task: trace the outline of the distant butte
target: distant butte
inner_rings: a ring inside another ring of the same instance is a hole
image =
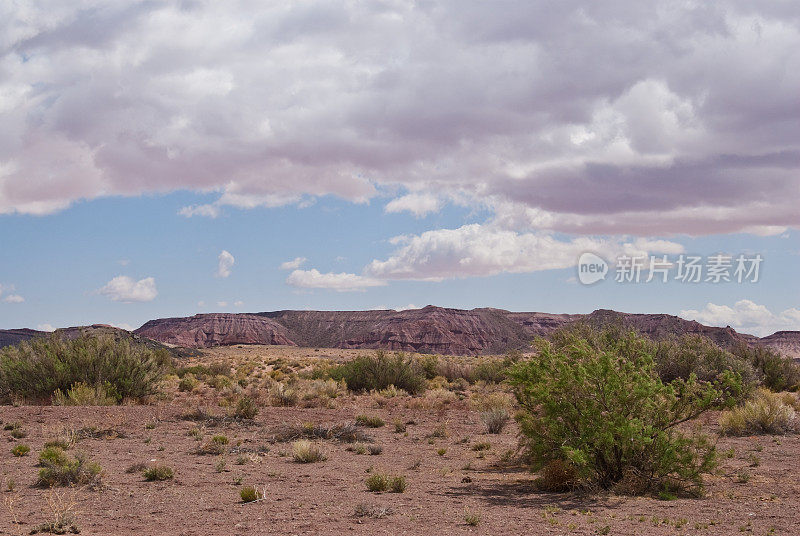
[[[598,324],[619,322],[654,339],[660,339],[690,333],[702,334],[722,347],[729,348],[740,343],[765,345],[795,359],[800,359],[800,331],[781,331],[763,338],[739,333],[729,327],[713,327],[665,314],[632,314],[600,309],[588,314],[556,314],[533,312],[514,312],[491,308],[466,310],[428,306],[423,308],[403,311],[385,310],[355,311],[283,311],[252,313],[217,313],[151,320],[132,333],[136,338],[149,339],[173,346],[196,349],[239,344],[256,344],[358,349],[381,349],[456,355],[498,354],[513,349],[525,350],[536,336],[546,336],[564,325],[583,320]],[[46,334],[35,329],[0,330],[0,347]],[[90,330],[94,332],[125,331],[103,325],[87,327],[60,330],[67,337]]]

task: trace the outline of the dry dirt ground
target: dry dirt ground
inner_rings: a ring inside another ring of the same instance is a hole
[[[719,474],[709,477],[706,496],[698,499],[663,500],[598,494],[546,493],[535,490],[534,475],[506,460],[517,444],[516,427],[512,421],[500,435],[487,434],[478,414],[464,401],[423,409],[401,396],[378,404],[370,396],[340,396],[334,408],[264,407],[252,422],[227,419],[186,421],[185,413],[198,408],[198,399],[179,395],[151,406],[87,407],[1,406],[0,421],[21,423],[28,437],[13,439],[8,430],[0,431],[0,534],[27,534],[41,523],[53,519],[47,498],[74,505],[76,526],[86,535],[343,534],[512,534],[641,535],[800,534],[797,460],[800,449],[800,436],[721,438],[717,446],[723,454]],[[379,415],[387,424],[379,428],[361,428],[383,451],[375,456],[347,450],[351,445],[332,440],[318,441],[328,460],[307,465],[293,462],[291,443],[274,440],[283,426],[309,422],[324,425],[352,422],[358,414]],[[55,492],[35,487],[38,454],[47,440],[81,430],[93,430],[67,452],[83,451],[103,467],[101,490],[55,488]],[[368,492],[364,480],[374,471],[405,476],[408,485],[404,493]],[[140,472],[125,472],[136,463],[168,465],[175,470],[174,480],[147,483]],[[229,438],[224,457],[193,452],[216,434]],[[253,485],[265,494],[262,501],[243,504],[238,493],[244,485]],[[250,359],[261,349],[219,350],[213,358]],[[10,450],[21,442],[32,447],[28,456],[11,457]],[[480,517],[477,526],[465,523],[465,511]],[[224,416],[224,408],[212,406],[207,411]],[[714,431],[716,417],[709,414],[706,424]],[[479,452],[472,448],[483,441],[491,447]],[[394,422],[406,423],[405,432],[395,430]],[[310,358],[320,352],[296,350]],[[286,355],[282,349],[269,349],[277,354]]]

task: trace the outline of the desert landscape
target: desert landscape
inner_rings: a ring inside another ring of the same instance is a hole
[[[98,536],[335,535],[800,536],[800,1],[482,0],[79,0],[5,0],[0,9],[0,536],[67,534]]]
[[[2,534],[54,533],[109,534],[248,534],[259,531],[280,534],[342,533],[387,534],[445,533],[508,533],[523,527],[528,534],[794,534],[799,487],[795,461],[800,449],[792,408],[800,408],[798,395],[785,392],[780,407],[792,413],[788,421],[768,430],[723,430],[727,409],[714,407],[680,426],[687,431],[700,427],[715,443],[716,464],[704,477],[702,492],[668,488],[640,491],[556,481],[545,471],[533,471],[519,423],[520,404],[505,371],[519,363],[535,362],[539,353],[529,342],[523,352],[512,346],[503,354],[457,355],[398,353],[369,348],[334,348],[287,345],[240,344],[242,337],[273,337],[274,326],[254,327],[252,315],[230,318],[221,333],[219,315],[212,315],[201,328],[196,317],[149,322],[135,333],[103,326],[71,328],[53,336],[77,343],[95,338],[163,353],[169,362],[151,395],[118,403],[104,390],[82,385],[36,402],[13,393],[0,409],[6,453],[0,471],[4,509],[0,513]],[[445,328],[451,322],[471,317],[470,312],[429,308],[426,314],[393,314],[395,331],[425,342],[443,333],[472,353],[464,338],[480,340],[483,333]],[[389,364],[406,363],[419,377],[394,377],[410,391],[392,385],[363,390],[354,378],[343,379],[336,370],[355,362],[382,360]],[[664,340],[702,340],[719,351],[708,335],[760,345],[759,339],[663,317],[647,318],[646,330]],[[41,481],[51,452],[83,464],[72,480]],[[606,313],[553,324],[551,316],[542,315],[551,325],[534,329],[553,335],[589,322],[618,321],[631,328],[624,315]],[[11,376],[9,346],[5,350],[0,384],[7,386]],[[157,340],[191,340],[193,348],[165,345]],[[684,325],[692,331],[666,333]],[[215,337],[240,340],[229,345]]]

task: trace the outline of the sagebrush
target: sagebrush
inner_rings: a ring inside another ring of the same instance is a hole
[[[47,338],[35,339],[0,350],[0,398],[20,397],[31,400],[47,400],[59,391],[68,400],[70,390],[79,385],[91,388],[101,385],[103,398],[111,398],[118,402],[127,399],[139,400],[156,392],[158,383],[170,362],[169,354],[164,350],[153,350],[126,340],[118,340],[108,336],[84,336],[73,339],[66,339],[54,334]]]

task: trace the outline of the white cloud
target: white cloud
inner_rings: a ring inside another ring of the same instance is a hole
[[[298,268],[304,264],[308,260],[304,257],[297,257],[290,261],[285,262],[280,265],[280,269],[285,270],[293,270]]]
[[[222,250],[218,257],[218,267],[215,276],[221,278],[228,278],[231,274],[231,270],[235,262],[234,256],[226,250]]]
[[[36,329],[40,331],[53,332],[55,329],[51,324],[47,323],[42,323],[44,324],[38,324]]]
[[[395,242],[400,247],[385,260],[374,260],[364,269],[367,275],[383,279],[404,279],[433,280],[494,275],[501,273],[522,273],[567,268],[575,265],[580,254],[587,251],[596,253],[608,259],[616,258],[620,254],[645,254],[651,252],[663,252],[682,251],[681,244],[665,241],[640,241],[622,244],[614,241],[582,237],[567,241],[559,240],[543,233],[521,233],[487,225],[471,224],[455,229],[443,229],[428,231],[418,235],[400,237]]]
[[[183,207],[179,209],[178,214],[187,217],[200,216],[214,218],[218,217],[220,214],[220,210],[218,206],[214,205],[210,205],[195,205]]]
[[[130,324],[126,323],[110,323],[111,326],[119,328],[128,331],[132,331],[135,329]]]
[[[420,309],[420,307],[416,305],[413,304],[409,304],[405,306],[395,307],[394,310],[399,312],[402,311]]]
[[[702,310],[682,310],[678,315],[686,319],[695,320],[704,324],[718,326],[729,326],[740,332],[753,334],[762,337],[781,330],[800,330],[800,309],[790,308],[774,314],[766,306],[757,304],[750,300],[744,299],[736,302],[733,306],[719,305],[709,302]]]
[[[385,207],[385,212],[390,213],[396,213],[404,211],[410,212],[418,218],[426,216],[427,214],[439,211],[441,207],[440,202],[437,196],[429,194],[423,194],[413,193],[395,199],[389,202]]]
[[[219,197],[178,211],[185,216],[219,217],[224,209],[305,205],[325,194],[360,203],[388,191],[413,192],[387,203],[386,211],[409,211],[419,217],[438,209],[438,201],[460,193],[478,208],[493,200],[533,211],[538,229],[587,235],[622,234],[661,236],[675,233],[708,234],[736,231],[768,233],[799,225],[800,122],[795,121],[800,68],[795,52],[800,46],[800,28],[793,3],[687,2],[660,9],[639,9],[637,1],[561,3],[549,10],[526,0],[505,1],[501,10],[489,3],[444,1],[432,3],[384,2],[379,9],[370,3],[260,2],[243,9],[233,2],[5,3],[0,14],[0,108],[5,136],[0,136],[0,213],[48,214],[82,199],[183,190]]]
[[[205,305],[205,301],[201,300],[197,302],[197,306],[200,307],[204,307]]]
[[[236,300],[233,305],[236,307],[242,307],[244,304],[244,302],[240,300]]]
[[[135,302],[146,302],[154,300],[158,294],[154,277],[148,277],[137,281],[128,276],[120,275],[115,277],[104,286],[98,290],[99,293],[108,297],[112,300],[126,303]]]
[[[218,301],[217,304],[217,306],[222,307],[226,307],[228,306],[228,302],[226,301]]]
[[[0,298],[3,302],[13,304],[23,303],[26,300],[18,294],[13,293],[15,289],[15,285],[4,285],[0,284]],[[11,292],[11,294],[2,295],[7,292]]]
[[[321,273],[315,269],[310,270],[296,270],[291,273],[285,281],[290,285],[302,288],[314,288],[335,290],[340,292],[355,291],[362,291],[369,287],[383,286],[387,282],[373,278],[350,273]]]

